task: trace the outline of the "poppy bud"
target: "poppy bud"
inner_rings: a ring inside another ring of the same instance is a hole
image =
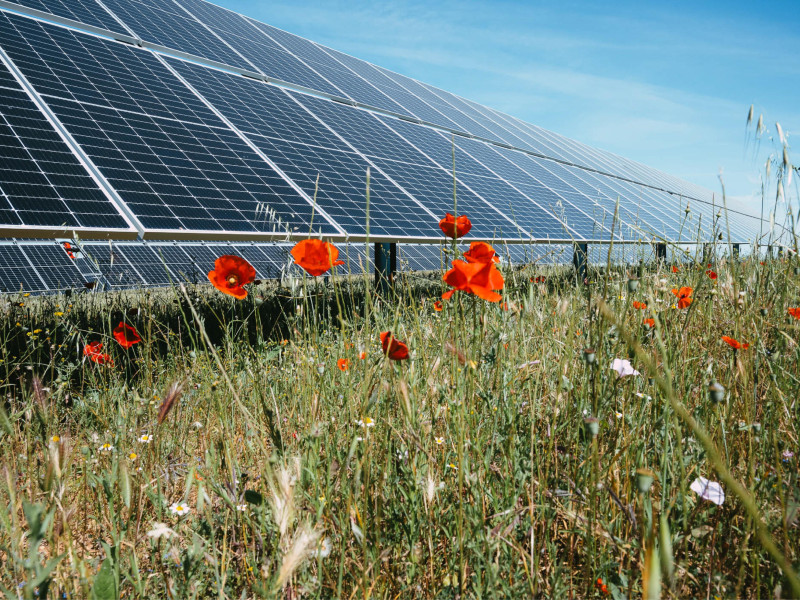
[[[720,384],[714,380],[708,387],[709,397],[710,400],[715,403],[719,403],[723,401],[725,396],[725,388]]]
[[[639,284],[639,280],[635,277],[632,277],[628,279],[627,284],[627,288],[630,293],[631,293],[635,292],[638,288]]]
[[[638,491],[643,494],[648,493],[654,481],[655,475],[652,470],[641,468],[636,470],[636,482]]]
[[[583,350],[583,359],[586,364],[594,364],[596,359],[596,354],[595,349],[591,348],[587,348]]]

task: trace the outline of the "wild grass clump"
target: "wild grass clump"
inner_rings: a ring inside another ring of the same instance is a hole
[[[797,597],[800,494],[798,478],[798,323],[787,309],[800,306],[796,257],[760,261],[756,255],[744,260],[711,259],[645,268],[633,285],[625,269],[592,270],[585,286],[562,268],[505,270],[504,302],[492,304],[459,292],[438,311],[433,307],[444,289],[440,278],[401,281],[389,298],[373,294],[368,279],[303,280],[292,288],[258,287],[242,302],[203,288],[50,298],[9,298],[4,322],[3,397],[0,419],[0,582],[9,597],[281,597],[637,597]],[[388,331],[411,350],[409,360],[391,361],[382,352],[379,334]],[[726,500],[718,506],[690,488],[699,476],[721,484]],[[135,326],[143,341],[124,351],[111,335],[120,320]],[[113,363],[95,364],[82,350],[88,342],[100,341]],[[692,287],[691,302],[679,309],[681,287]],[[736,350],[722,336],[740,342]]]

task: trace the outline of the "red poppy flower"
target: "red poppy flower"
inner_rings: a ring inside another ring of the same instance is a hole
[[[655,322],[653,318],[647,318],[643,320],[643,324],[651,329],[655,327]]]
[[[117,327],[113,331],[113,335],[116,340],[123,348],[128,349],[137,343],[141,342],[141,338],[134,327],[128,325],[121,321]]]
[[[671,268],[673,274],[674,273],[678,273],[679,271],[678,267],[673,265]]]
[[[367,355],[366,356],[366,352],[362,352],[359,354],[359,358],[362,360],[365,360]]]
[[[446,236],[454,239],[463,237],[471,230],[472,226],[471,222],[467,216],[463,215],[456,218],[451,213],[446,213],[446,217],[440,220],[439,225]]]
[[[318,239],[311,239],[298,242],[291,251],[296,263],[312,276],[319,276],[329,271],[332,267],[344,264],[344,261],[338,260],[339,252],[337,248],[332,244]]]
[[[409,358],[409,353],[408,348],[404,343],[397,341],[389,331],[380,333],[380,338],[384,354],[392,360],[400,361]]]
[[[244,299],[247,295],[247,291],[242,287],[254,281],[256,273],[254,267],[241,257],[230,255],[223,255],[216,259],[215,264],[215,270],[208,272],[208,277],[211,282],[219,291],[232,296],[238,299]]]
[[[637,301],[633,301],[633,308],[635,309],[642,310],[647,309],[647,304],[642,302]]]
[[[438,312],[443,310],[443,306],[441,301],[435,301],[433,305],[434,310]]]
[[[84,355],[94,362],[101,365],[108,364],[106,363],[113,365],[113,361],[108,353],[102,353],[103,344],[97,340],[86,345],[83,351]]]
[[[728,336],[722,336],[722,340],[734,349],[736,350],[749,348],[750,344],[748,343],[741,343],[735,339]]]
[[[500,260],[492,246],[484,242],[472,242],[470,245],[470,249],[464,254],[464,258],[471,263],[488,263],[490,262],[499,263]]]
[[[344,371],[348,370],[349,366],[349,360],[344,358],[340,358],[337,362],[337,364],[338,368],[342,371]]]
[[[798,319],[800,320],[800,308],[788,308],[788,314],[792,316],[793,318]]]
[[[445,274],[444,281],[455,289],[443,294],[443,299],[449,299],[456,290],[474,294],[483,299],[492,302],[500,301],[502,297],[493,290],[503,289],[504,279],[493,263],[469,263],[454,259],[452,269]]]
[[[693,288],[685,286],[679,289],[673,288],[672,292],[678,299],[677,305],[679,309],[684,309],[691,305],[693,301],[692,295],[693,293]]]
[[[716,280],[718,276],[716,272],[710,269],[709,268],[706,272],[706,274],[710,279],[715,280]]]

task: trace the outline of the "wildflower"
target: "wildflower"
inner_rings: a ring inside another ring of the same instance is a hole
[[[615,358],[612,363],[611,368],[617,372],[619,378],[634,375],[639,375],[640,373],[634,369],[631,364],[627,359],[623,359]]]
[[[342,371],[344,371],[348,370],[349,366],[349,360],[344,358],[340,358],[339,360],[338,358],[337,364],[338,368]]]
[[[407,359],[409,356],[408,348],[404,343],[397,341],[389,331],[380,333],[380,338],[384,354],[392,360],[398,361]]]
[[[239,512],[246,512],[248,507],[247,506],[246,504],[239,504],[236,506],[236,510]]]
[[[327,558],[331,554],[332,548],[332,543],[330,538],[326,537],[321,540],[318,549],[313,550],[310,552],[310,556],[316,558]]]
[[[698,477],[693,482],[689,488],[702,498],[718,505],[722,505],[725,499],[725,495],[724,491],[719,483],[711,481],[703,477]]]
[[[685,286],[678,289],[674,288],[670,291],[678,298],[677,308],[682,309],[687,308],[693,301],[692,295],[693,293],[693,288]]]
[[[344,261],[338,260],[339,252],[337,248],[332,244],[318,239],[310,239],[298,242],[294,247],[291,252],[296,264],[302,268],[308,273],[313,276],[319,276],[329,271],[332,267],[344,264]]]
[[[728,336],[722,336],[722,340],[735,350],[744,349],[749,348],[750,344],[748,343],[742,343],[735,339]]]
[[[170,528],[165,524],[157,522],[154,522],[151,530],[147,532],[147,536],[154,539],[158,539],[162,537],[169,538],[173,536],[177,535],[175,531]]]
[[[148,444],[152,442],[153,436],[148,434],[143,434],[138,438],[138,442]]]
[[[101,352],[103,344],[97,340],[86,345],[83,351],[84,355],[94,362],[101,365],[109,364],[114,365],[109,354]]]
[[[471,230],[472,226],[471,222],[466,215],[455,217],[447,212],[445,218],[441,219],[439,223],[440,228],[446,236],[454,239],[462,237],[466,235]]]
[[[246,260],[237,256],[229,255],[224,255],[216,259],[214,266],[216,268],[208,273],[208,277],[212,284],[220,291],[241,300],[247,296],[247,291],[242,287],[254,281],[256,272],[253,266],[249,264]]]
[[[179,516],[183,516],[189,513],[190,509],[187,504],[181,502],[177,502],[170,505],[169,509],[171,513]]]
[[[633,308],[639,310],[643,310],[647,309],[647,304],[643,302],[635,301],[633,303]]]
[[[56,435],[52,435],[54,436],[51,436],[50,441],[54,443],[59,443],[60,441],[60,436]]]
[[[643,320],[643,324],[647,327],[651,329],[654,328],[655,324],[655,320],[652,318],[646,318]]]
[[[615,410],[615,415],[617,419],[619,419],[623,418],[623,413],[616,411]]]
[[[454,259],[452,269],[445,274],[444,281],[454,289],[443,294],[442,299],[449,299],[457,289],[469,293],[474,294],[483,299],[492,302],[499,302],[503,298],[493,290],[501,290],[504,285],[504,279],[493,263],[469,263]]]
[[[446,467],[453,470],[457,470],[457,469],[456,465],[452,463],[449,463],[445,466],[448,466]]]
[[[783,459],[786,461],[794,457],[794,453],[788,450],[785,450],[782,454]]]
[[[362,351],[359,355],[359,359],[361,360],[365,360],[367,355],[366,352]]]
[[[679,271],[678,267],[673,265],[671,268],[673,274],[674,273],[678,273]]]
[[[54,316],[59,317],[63,316],[65,312],[57,311],[55,313],[54,311]]]
[[[792,316],[793,318],[798,319],[800,320],[800,308],[788,308],[788,314]]]
[[[716,272],[710,269],[707,269],[705,273],[711,280],[715,280],[719,277],[718,276]]]
[[[367,417],[363,420],[357,420],[356,423],[357,425],[368,428],[374,427],[375,423],[370,417]]]
[[[443,306],[441,301],[435,301],[433,305],[434,310],[438,312],[443,310]]]
[[[464,254],[464,258],[471,263],[491,263],[489,262],[499,263],[500,260],[492,246],[484,242],[472,242],[470,245],[470,249]]]
[[[112,444],[108,443],[104,443],[97,449],[102,452],[110,452],[114,450],[114,446]]]
[[[138,457],[138,455],[134,452],[132,452],[128,454],[128,459],[132,461],[136,460]]]
[[[444,438],[442,437],[435,437],[435,439],[434,440],[437,445],[442,445],[444,442]]]
[[[121,321],[117,327],[113,331],[113,335],[116,340],[123,348],[128,349],[141,341],[141,338],[134,327],[128,325]]]

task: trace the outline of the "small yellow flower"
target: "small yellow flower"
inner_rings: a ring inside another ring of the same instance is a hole
[[[54,316],[59,317],[63,316],[65,312],[57,311],[55,313],[54,311]]]
[[[442,445],[444,442],[444,438],[442,437],[435,437],[435,443],[438,445]]]
[[[131,452],[128,456],[129,460],[133,461],[137,459],[138,457],[138,456],[135,452]]]
[[[52,435],[50,439],[51,442],[56,443],[60,442],[60,436],[56,435]]]

